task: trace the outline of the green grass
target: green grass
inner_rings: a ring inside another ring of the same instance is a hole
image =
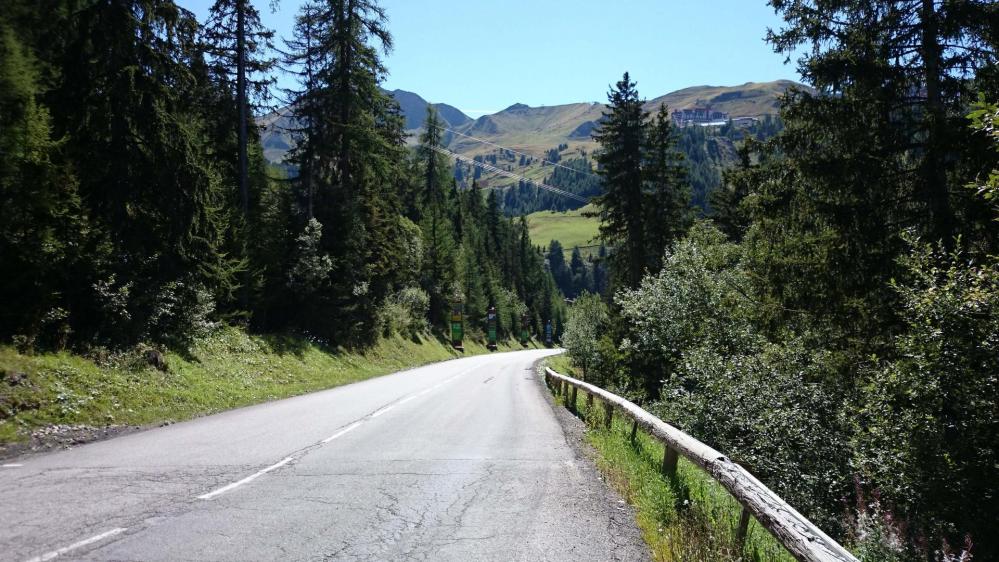
[[[25,355],[8,346],[0,346],[0,444],[27,441],[32,430],[54,424],[68,424],[101,427],[109,425],[143,425],[182,420],[230,409],[338,386],[463,355],[427,335],[416,341],[398,336],[386,339],[362,353],[331,351],[295,337],[250,335],[235,328],[225,328],[196,343],[188,354],[167,353],[168,372],[160,372],[146,365],[138,352],[126,353],[97,361],[66,352]],[[483,344],[466,341],[464,356],[489,352]],[[12,385],[8,380],[13,373],[23,373],[27,378]],[[522,348],[507,341],[500,346],[500,351]]]
[[[599,454],[596,464],[607,480],[636,510],[637,522],[656,562],[674,562],[696,560],[744,560],[758,562],[791,562],[795,559],[767,531],[752,519],[744,546],[736,540],[736,531],[742,507],[726,490],[693,464],[681,457],[675,478],[664,477],[660,471],[664,447],[656,440],[639,430],[634,444],[630,442],[631,422],[616,412],[610,431],[603,427],[603,410],[597,398],[594,402],[594,416],[587,412],[585,394],[579,391],[575,410],[588,424],[587,438]],[[566,357],[548,359],[548,365],[558,372],[569,363]]]
[[[562,212],[544,211],[531,214],[527,216],[531,239],[533,244],[547,247],[552,240],[558,240],[564,248],[568,257],[574,246],[591,246],[598,243],[595,239],[599,231],[599,219],[595,217],[583,217],[582,213],[595,211],[595,207],[591,204],[574,211]],[[584,255],[595,252],[593,247],[584,251]]]

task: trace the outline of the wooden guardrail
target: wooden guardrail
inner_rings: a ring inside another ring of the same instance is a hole
[[[588,393],[587,404],[592,407],[594,395],[604,403],[604,423],[607,428],[611,426],[614,409],[619,409],[634,421],[632,437],[637,427],[641,427],[665,445],[662,472],[668,476],[675,475],[678,456],[681,455],[705,471],[725,488],[744,507],[736,536],[743,541],[748,530],[749,518],[753,517],[777,539],[797,560],[805,562],[858,562],[857,558],[808,520],[742,467],[721,453],[654,416],[634,403],[598,387],[545,368],[547,385],[567,398],[567,403],[576,404],[577,388]]]

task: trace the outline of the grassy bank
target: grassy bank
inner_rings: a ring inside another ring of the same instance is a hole
[[[601,405],[595,400],[594,415],[590,416],[586,406],[585,394],[580,392],[577,397],[576,411],[588,424],[587,438],[599,454],[595,462],[607,480],[637,511],[637,522],[655,560],[661,562],[675,562],[693,560],[742,560],[764,562],[791,562],[795,559],[756,521],[752,519],[744,547],[737,540],[735,535],[742,507],[724,489],[696,466],[681,457],[675,478],[665,478],[660,471],[664,450],[659,442],[639,431],[633,444],[630,439],[632,423],[621,416],[615,416],[611,430],[603,429]],[[566,357],[560,356],[548,360],[548,365],[558,372],[576,376]]]
[[[299,338],[251,335],[234,328],[225,328],[196,343],[188,353],[166,352],[167,369],[164,373],[150,366],[139,351],[98,358],[88,358],[66,352],[23,355],[10,346],[0,346],[0,445],[27,441],[34,430],[56,424],[90,426],[143,425],[182,420],[252,404],[329,388],[463,355],[429,336],[415,340],[399,337],[385,339],[363,353],[332,351]],[[484,345],[467,341],[464,356],[488,352]],[[502,345],[500,350],[523,349],[512,342]]]

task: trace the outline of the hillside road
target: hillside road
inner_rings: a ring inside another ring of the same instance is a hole
[[[568,437],[532,365],[552,351],[534,350],[473,357],[431,365],[325,391],[254,406],[50,453],[5,460],[0,472],[0,560],[16,562],[51,560],[123,561],[354,560],[528,561],[543,560],[648,560],[648,552],[637,531],[630,508],[621,505]]]

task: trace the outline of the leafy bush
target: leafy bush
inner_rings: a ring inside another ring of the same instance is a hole
[[[598,346],[602,336],[606,334],[609,322],[609,309],[600,296],[587,293],[578,298],[575,303],[569,310],[565,329],[562,336],[562,343],[574,363],[582,369],[584,378],[591,376],[594,367],[601,360]]]
[[[894,284],[902,299],[908,331],[895,338],[893,359],[874,363],[866,386],[858,436],[858,461],[871,486],[879,488],[899,513],[913,523],[915,536],[930,545],[963,543],[965,532],[970,532],[978,553],[999,554],[999,540],[994,527],[999,518],[999,379],[999,262],[976,266],[960,253],[947,254],[918,245],[905,262],[912,281]]]
[[[836,378],[829,372],[835,364],[826,352],[809,348],[804,335],[785,341],[770,342],[757,331],[752,321],[754,312],[748,280],[741,264],[741,250],[714,227],[702,222],[665,257],[663,270],[657,275],[646,277],[639,289],[618,294],[617,300],[630,331],[623,348],[663,366],[661,401],[651,407],[656,414],[741,461],[791,503],[832,533],[841,529],[841,511],[836,508],[850,491],[848,426],[843,422],[842,392],[824,382]]]
[[[844,500],[850,493],[849,446],[849,427],[844,421],[842,400],[836,389],[827,387],[829,363],[825,353],[810,350],[798,340],[785,343],[765,343],[757,350],[725,356],[705,345],[686,350],[683,364],[677,374],[664,388],[661,401],[651,406],[653,412],[712,445],[744,465],[782,497],[829,533],[838,534],[843,530],[841,514]]]
[[[199,284],[182,281],[175,281],[165,284],[156,294],[152,306],[152,310],[144,332],[145,337],[155,342],[174,346],[180,349],[187,349],[195,339],[205,336],[218,327],[218,323],[212,320],[215,310],[215,303],[211,291]]]
[[[397,333],[411,337],[429,329],[427,319],[430,303],[429,295],[421,289],[413,287],[408,287],[388,296],[380,308],[378,315],[382,333],[387,337]]]

